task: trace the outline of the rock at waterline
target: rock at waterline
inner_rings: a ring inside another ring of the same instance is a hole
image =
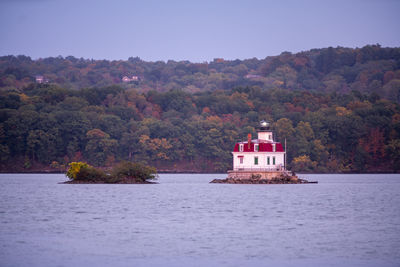
[[[286,176],[284,177],[278,177],[271,179],[247,178],[249,179],[230,178],[222,179],[215,179],[210,182],[210,183],[214,183],[235,184],[302,184],[319,183],[316,181],[309,181],[302,179],[301,179],[296,176]]]

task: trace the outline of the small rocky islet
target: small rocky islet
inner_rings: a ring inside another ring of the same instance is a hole
[[[233,158],[233,169],[228,171],[228,177],[225,179],[214,179],[209,183],[243,184],[301,184],[318,183],[316,182],[311,182],[304,179],[300,179],[294,172],[287,170],[286,165],[286,139],[284,147],[280,142],[275,141],[273,132],[268,121],[261,120],[257,132],[257,139],[252,139],[252,134],[249,132],[247,140],[236,143],[232,152]]]
[[[124,179],[126,180],[118,181],[112,181],[112,182],[101,180],[92,180],[88,181],[76,180],[71,180],[63,182],[60,183],[63,184],[157,184],[157,182],[143,181],[139,181],[135,179]]]
[[[271,179],[261,179],[260,176],[255,175],[249,178],[242,178],[230,177],[223,179],[215,179],[210,182],[210,183],[231,184],[312,184],[319,183],[316,181],[310,181],[303,179],[298,178],[296,175],[290,176],[281,176],[275,177]]]
[[[72,162],[69,164],[69,168],[66,175],[70,180],[63,182],[65,184],[156,184],[151,180],[156,180],[158,176],[155,168],[138,163],[130,162],[121,162],[115,166],[110,170],[106,172],[99,168],[96,168],[84,162]]]

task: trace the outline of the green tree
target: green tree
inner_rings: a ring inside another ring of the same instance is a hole
[[[277,136],[282,143],[285,139],[292,141],[294,136],[295,130],[293,127],[293,124],[291,120],[286,118],[280,118],[274,125],[275,131]]]
[[[317,162],[313,161],[306,155],[302,155],[293,159],[293,160],[291,163],[291,169],[296,172],[310,172],[314,171],[317,167]]]
[[[128,181],[132,180],[138,182],[144,182],[148,180],[153,180],[158,178],[157,173],[155,168],[138,163],[126,162],[122,162],[114,167],[112,171],[111,176],[114,182],[121,182]]]
[[[41,130],[30,130],[27,139],[28,150],[32,156],[32,161],[36,160],[43,163],[50,163],[55,157],[55,136],[48,132],[45,132]]]
[[[314,138],[314,132],[309,123],[307,122],[300,121],[296,127],[295,130],[295,143],[293,144],[293,148],[296,152],[297,155],[310,155],[312,146],[312,143],[311,143]]]
[[[94,129],[87,132],[86,136],[88,140],[85,149],[85,156],[89,162],[97,166],[103,166],[109,156],[114,156],[118,143],[116,139],[110,139],[110,135],[104,132],[99,129]]]

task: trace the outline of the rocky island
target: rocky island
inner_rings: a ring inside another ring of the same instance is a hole
[[[69,164],[69,168],[66,175],[70,180],[63,183],[67,184],[155,184],[150,180],[154,180],[158,178],[155,168],[138,163],[128,162],[121,162],[109,171],[107,172],[89,165],[83,162],[73,162]]]
[[[261,176],[255,175],[252,176],[248,178],[245,178],[229,177],[225,179],[215,179],[210,182],[211,183],[216,183],[237,184],[300,184],[319,183],[316,181],[308,181],[304,179],[299,178],[295,175],[289,176],[291,175],[285,175],[277,176],[273,178],[269,179],[262,179]]]
[[[274,136],[269,123],[265,121],[261,121],[258,130],[258,138],[253,140],[251,134],[248,134],[248,139],[245,141],[239,142],[235,144],[233,152],[233,170],[228,171],[228,178],[224,179],[215,179],[210,183],[250,184],[296,184],[317,183],[298,178],[294,173],[286,169],[286,142],[284,148],[281,143],[274,140]]]

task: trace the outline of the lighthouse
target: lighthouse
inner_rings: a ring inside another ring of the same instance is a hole
[[[235,144],[234,149],[232,153],[233,157],[233,170],[228,171],[228,177],[243,179],[247,179],[251,177],[258,177],[261,179],[271,179],[284,173],[287,173],[285,166],[285,159],[286,153],[281,143],[275,141],[273,132],[270,127],[269,123],[265,121],[261,121],[257,130],[257,139],[253,139],[250,133],[246,141],[239,142]]]
[[[261,121],[257,130],[257,139],[252,139],[251,133],[247,135],[247,141],[242,141],[235,144],[234,149],[232,153],[233,157],[233,169],[228,171],[228,178],[224,179],[214,179],[209,183],[249,184],[298,184],[319,183],[315,180],[310,182],[304,179],[300,179],[294,172],[291,172],[286,169],[286,140],[285,143],[285,150],[280,142],[275,141],[274,135],[269,123],[265,121]]]

